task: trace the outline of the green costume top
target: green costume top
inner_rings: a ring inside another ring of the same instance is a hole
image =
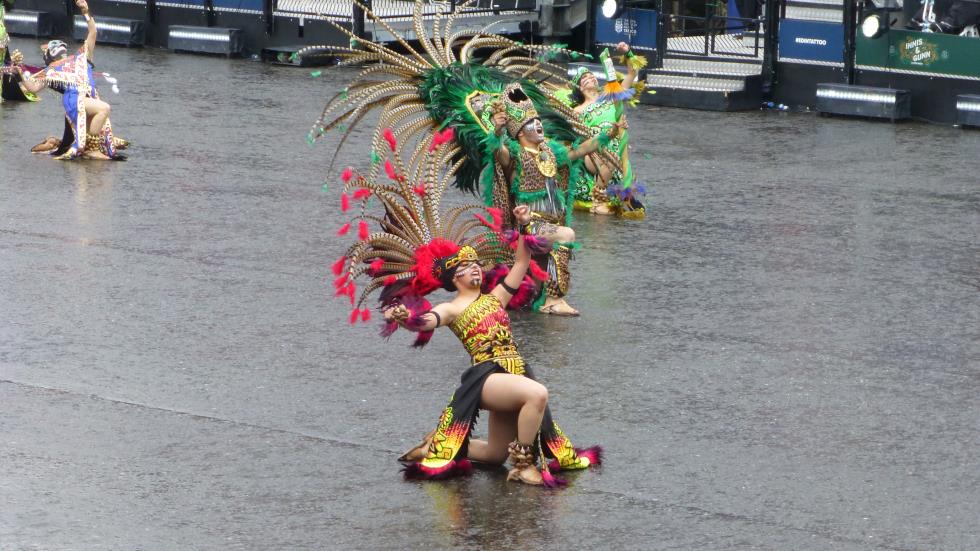
[[[582,121],[589,129],[593,136],[606,131],[617,123],[622,112],[622,103],[610,101],[597,101],[587,107],[580,115]],[[625,190],[631,187],[634,178],[628,155],[629,135],[628,131],[623,129],[618,136],[612,139],[604,149],[620,159],[621,170],[613,174]],[[576,200],[590,202],[593,200],[592,192],[595,185],[595,177],[584,170],[582,174],[585,185],[577,185]]]

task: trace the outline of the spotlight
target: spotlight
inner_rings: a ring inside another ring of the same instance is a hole
[[[887,13],[877,12],[873,12],[866,16],[861,23],[861,31],[863,36],[869,39],[877,39],[887,31],[890,25],[889,19]]]
[[[602,4],[601,9],[603,16],[609,19],[616,19],[621,15],[625,7],[625,0],[604,0]]]

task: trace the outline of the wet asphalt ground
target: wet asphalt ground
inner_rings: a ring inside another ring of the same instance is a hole
[[[117,133],[135,143],[126,163],[63,163],[28,153],[29,146],[61,130],[60,97],[45,91],[42,103],[0,105],[0,550],[107,549],[715,549],[968,550],[980,548],[980,160],[980,132],[913,123],[898,125],[774,112],[726,114],[643,108],[630,113],[636,171],[649,185],[649,217],[642,223],[578,216],[575,227],[585,247],[576,258],[571,302],[585,313],[579,320],[515,314],[515,331],[523,352],[550,390],[554,413],[576,445],[603,444],[607,458],[601,469],[570,475],[571,486],[558,492],[508,484],[500,471],[479,471],[469,479],[437,483],[404,482],[394,458],[432,427],[468,360],[448,331],[419,352],[404,334],[382,346],[373,326],[348,326],[348,304],[331,296],[329,265],[342,253],[337,173],[326,173],[333,137],[310,149],[305,135],[327,96],[341,88],[345,75],[205,57],[99,47],[96,64],[120,79],[121,95],[108,94]],[[367,163],[362,134],[343,162]],[[15,39],[13,45],[33,56],[34,42]]]

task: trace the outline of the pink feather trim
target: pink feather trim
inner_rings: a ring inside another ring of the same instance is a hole
[[[387,339],[398,329],[399,325],[393,321],[383,323],[380,334],[383,338]]]
[[[473,470],[472,463],[467,459],[453,460],[441,467],[437,468],[428,467],[418,462],[407,465],[403,470],[404,478],[412,480],[438,480],[451,478],[459,476],[469,476]]]
[[[383,132],[383,137],[387,142],[392,152],[396,150],[397,146],[397,142],[391,128],[386,128]]]
[[[370,321],[371,317],[371,312],[369,309],[365,308],[360,311],[360,315],[362,322],[366,322]]]
[[[530,306],[537,296],[538,286],[529,275],[525,275],[518,288],[518,292],[512,296],[506,307],[512,310],[520,310]],[[507,277],[511,268],[505,264],[498,264],[484,274],[483,292],[489,292]]]
[[[413,342],[412,347],[417,348],[421,348],[427,345],[434,335],[434,331],[424,331],[418,333],[415,341]]]
[[[347,212],[350,208],[350,197],[345,193],[341,195],[341,208],[342,212]]]
[[[530,267],[531,276],[535,279],[542,282],[547,281],[549,278],[548,273],[544,270],[535,262],[531,260]]]
[[[345,223],[337,232],[338,237],[339,236],[343,236],[347,234],[350,229],[350,223]]]
[[[354,170],[350,167],[346,167],[343,172],[341,176],[342,180],[345,184],[349,182],[352,178],[354,174]]]
[[[365,188],[361,188],[354,191],[353,196],[355,200],[360,200],[366,198],[370,196],[372,192],[370,189]]]
[[[386,160],[384,166],[386,173],[391,180],[398,181],[398,176],[390,160]]]
[[[551,474],[548,470],[541,470],[541,474],[543,479],[543,485],[548,488],[556,488],[567,485],[567,481],[561,478],[556,477]]]
[[[369,267],[369,272],[373,275],[377,274],[382,270],[384,263],[383,259],[379,258],[372,262]]]
[[[333,264],[331,269],[334,275],[340,275],[343,270],[344,265],[347,259],[346,256],[342,256]]]
[[[352,325],[356,324],[360,314],[359,310],[355,308],[351,313],[349,322]]]
[[[478,219],[482,224],[490,229],[495,232],[500,232],[500,226],[498,225],[496,220],[492,221],[489,220],[480,214],[478,213],[474,213],[474,217]]]
[[[368,239],[369,235],[369,231],[367,223],[363,221],[359,222],[358,235],[359,239],[363,241]]]
[[[344,286],[345,286],[348,280],[348,274],[344,274],[334,280],[334,285],[335,289],[339,289]]]

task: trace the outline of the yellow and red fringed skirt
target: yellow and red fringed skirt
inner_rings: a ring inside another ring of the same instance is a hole
[[[462,374],[460,384],[442,413],[426,457],[422,461],[408,463],[403,470],[406,479],[421,479],[434,480],[466,475],[472,473],[472,466],[467,456],[468,443],[477,421],[482,388],[488,376],[494,373],[508,373],[505,369],[491,360],[472,366]],[[577,470],[600,464],[602,449],[598,446],[585,449],[574,448],[552,416],[550,406],[546,406],[538,439],[535,445],[535,454],[540,460],[542,451],[547,465],[546,471]],[[523,375],[536,381],[529,368],[525,366]]]

